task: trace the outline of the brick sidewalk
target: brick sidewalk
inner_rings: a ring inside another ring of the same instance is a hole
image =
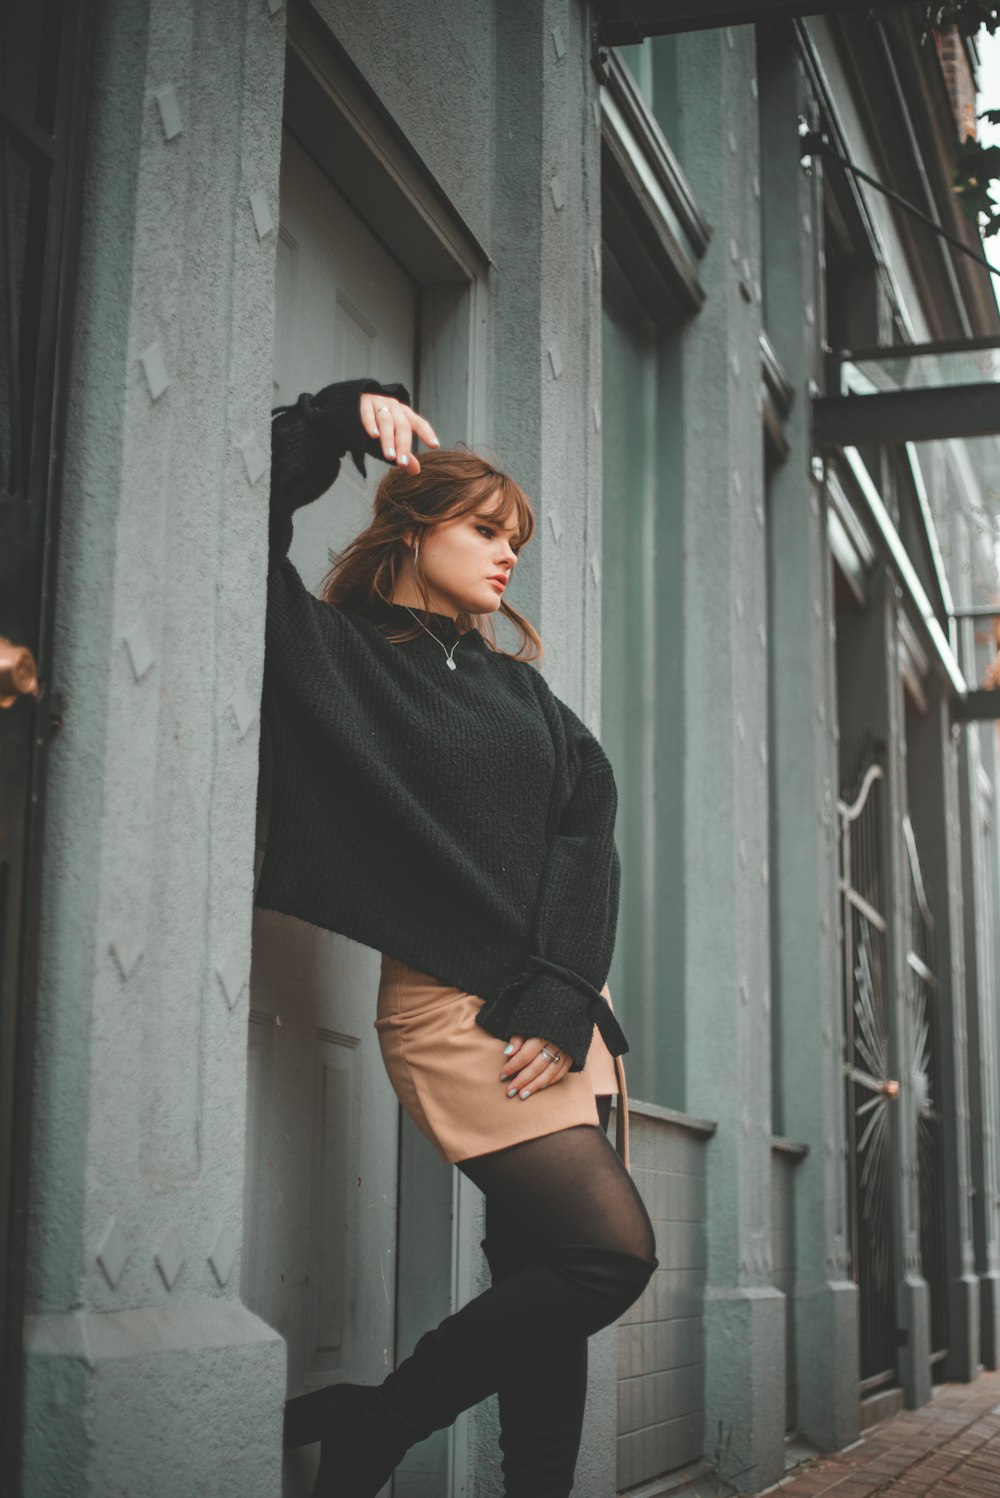
[[[882,1494],[895,1498],[1000,1498],[1000,1373],[984,1373],[973,1383],[940,1385],[931,1401],[921,1409],[904,1412],[873,1427],[856,1444],[838,1453],[814,1458],[789,1472],[783,1481],[766,1491],[781,1498],[815,1498],[829,1493],[837,1498],[871,1498]]]

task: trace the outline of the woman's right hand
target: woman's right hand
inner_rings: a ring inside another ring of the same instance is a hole
[[[441,446],[430,424],[410,407],[392,397],[366,392],[360,396],[360,418],[366,432],[372,439],[380,439],[383,453],[386,459],[416,474],[420,472],[420,464],[412,449],[414,436],[433,449]]]

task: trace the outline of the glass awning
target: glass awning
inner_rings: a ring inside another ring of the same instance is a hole
[[[813,399],[814,441],[851,472],[872,533],[881,537],[883,552],[903,584],[914,615],[928,629],[928,642],[951,676],[953,721],[1000,718],[1000,337],[848,350],[839,355],[839,394]]]
[[[1000,433],[1000,338],[977,338],[947,342],[901,345],[845,351],[839,355],[839,393],[813,400],[814,438],[821,447],[992,436]]]
[[[855,13],[863,15],[899,2],[899,0],[597,0],[596,9],[599,20],[602,40],[610,46],[628,45],[640,42],[647,37],[689,30],[713,29],[718,27],[789,19],[825,13]]]

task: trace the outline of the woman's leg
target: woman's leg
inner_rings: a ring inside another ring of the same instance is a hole
[[[588,1337],[582,1336],[565,1342],[545,1357],[532,1361],[519,1376],[504,1381],[497,1390],[505,1496],[558,1492],[560,1473],[572,1479],[581,1440],[588,1379]],[[481,1243],[495,1284],[531,1260],[535,1250],[502,1215],[488,1196],[485,1211],[486,1238]],[[603,1095],[596,1098],[600,1127],[607,1134],[612,1099]]]
[[[314,1498],[374,1498],[407,1449],[519,1376],[534,1364],[617,1320],[642,1292],[657,1265],[653,1231],[638,1191],[607,1138],[598,1126],[582,1124],[462,1162],[459,1168],[483,1190],[491,1206],[533,1252],[525,1263],[420,1338],[412,1354],[376,1388],[344,1384],[288,1404],[290,1443],[317,1438],[307,1432],[318,1408],[326,1408],[323,1448]],[[565,1448],[559,1470],[542,1474],[543,1487],[526,1473],[511,1498],[564,1498],[571,1490],[575,1452]]]

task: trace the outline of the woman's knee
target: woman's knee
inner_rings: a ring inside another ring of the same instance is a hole
[[[543,1255],[550,1268],[573,1286],[580,1295],[580,1329],[588,1336],[619,1319],[642,1294],[659,1264],[654,1254],[647,1257],[615,1249],[583,1244],[551,1245]]]

